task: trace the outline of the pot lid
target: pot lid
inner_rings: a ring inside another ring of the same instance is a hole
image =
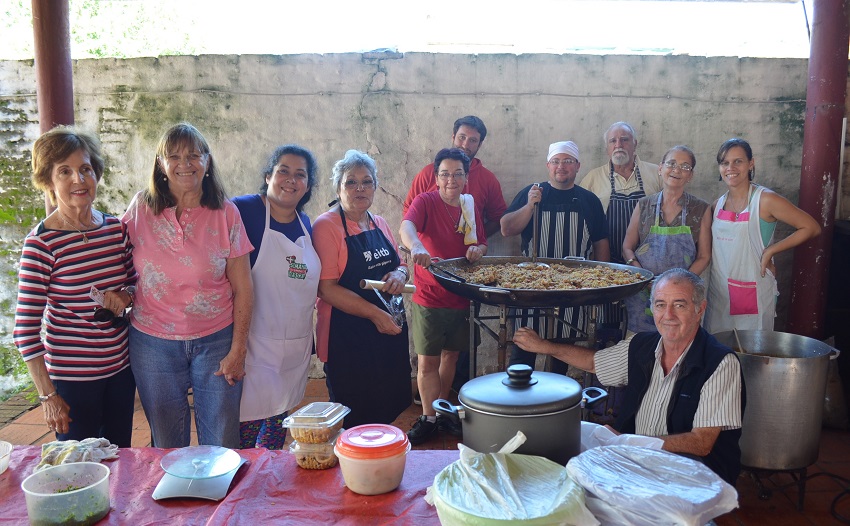
[[[336,449],[338,453],[350,458],[367,459],[373,459],[391,457],[407,451],[410,446],[406,433],[394,426],[385,424],[366,424],[342,431],[336,443]]]
[[[161,460],[161,466],[168,474],[185,479],[204,479],[218,477],[226,474],[239,467],[241,460],[240,455],[231,449],[217,446],[208,446],[193,446],[181,448],[166,454]]]
[[[510,416],[526,416],[538,414],[546,414],[565,410],[575,406],[581,402],[582,392],[580,384],[567,376],[547,372],[535,371],[529,365],[511,365],[506,372],[489,374],[471,380],[462,386],[458,396],[459,403],[479,411]]]

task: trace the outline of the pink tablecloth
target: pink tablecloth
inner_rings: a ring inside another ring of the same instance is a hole
[[[427,451],[413,450],[408,455],[404,478],[396,491],[376,496],[361,496],[345,488],[340,468],[312,471],[299,468],[291,453],[258,449],[238,451],[248,462],[237,474],[227,496],[219,502],[196,499],[174,499],[155,501],[150,495],[163,474],[159,461],[169,450],[149,448],[120,449],[119,459],[105,463],[111,468],[110,486],[111,512],[98,524],[163,524],[171,526],[186,524],[228,525],[299,524],[405,524],[418,525],[439,524],[436,511],[423,500],[426,489],[440,470],[458,458],[458,451],[441,450]],[[39,462],[40,446],[15,446],[9,469],[0,476],[0,524],[28,524],[25,496],[19,485]]]

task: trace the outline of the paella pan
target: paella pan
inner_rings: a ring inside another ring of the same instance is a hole
[[[609,303],[625,299],[637,293],[650,283],[654,277],[653,273],[645,269],[625,265],[584,260],[545,258],[537,258],[537,263],[546,263],[554,272],[563,269],[602,269],[629,273],[625,279],[618,277],[615,284],[588,288],[567,288],[549,289],[505,287],[487,283],[476,283],[467,278],[472,277],[479,278],[489,273],[474,272],[488,266],[503,265],[516,265],[530,261],[530,258],[516,256],[512,257],[486,256],[473,265],[464,258],[442,260],[429,266],[429,270],[438,282],[449,291],[471,300],[491,305],[505,305],[513,307],[546,307],[565,306],[569,307]],[[522,269],[531,274],[539,270],[532,268]],[[497,268],[497,273],[503,271]],[[480,281],[490,281],[486,278]]]

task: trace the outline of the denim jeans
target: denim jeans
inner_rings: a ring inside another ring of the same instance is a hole
[[[199,445],[216,445],[235,449],[239,448],[239,422],[242,381],[231,387],[223,376],[215,376],[219,363],[230,351],[233,330],[231,325],[215,333],[192,340],[170,340],[153,337],[130,326],[130,359],[140,398],[151,429],[153,447],[174,448],[190,446],[190,410],[187,390],[192,389],[194,402],[195,420]]]
[[[70,407],[70,415],[71,420],[68,433],[55,435],[57,440],[82,440],[88,438],[105,438],[122,448],[131,447],[132,427],[136,388],[130,367],[128,367],[109,377],[97,380],[77,381],[54,380],[55,389]]]

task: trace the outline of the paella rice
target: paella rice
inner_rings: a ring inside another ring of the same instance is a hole
[[[512,289],[543,290],[568,290],[606,287],[631,284],[643,281],[644,277],[637,273],[600,266],[568,266],[560,264],[552,264],[548,267],[525,268],[512,263],[475,265],[467,267],[450,269],[470,283]]]

